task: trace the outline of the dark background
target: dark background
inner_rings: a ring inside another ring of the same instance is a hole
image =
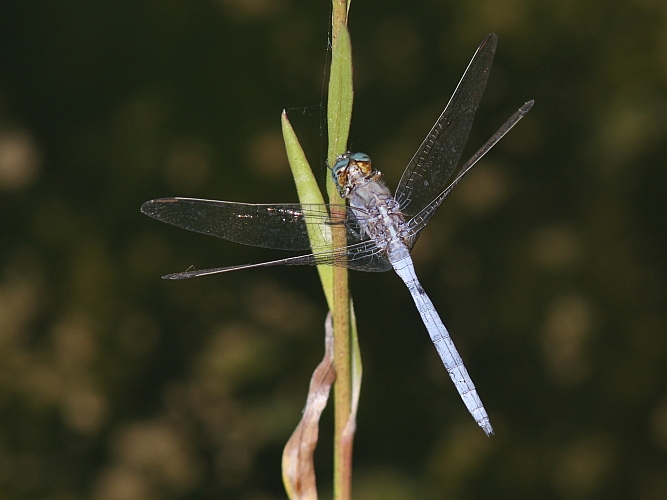
[[[25,0],[0,2],[0,493],[3,498],[120,500],[181,498],[261,500],[281,499],[280,450],[300,417],[310,375],[322,355],[325,302],[313,268],[262,269],[182,282],[160,281],[164,273],[280,258],[282,253],[245,247],[172,228],[139,214],[139,206],[147,199],[176,195],[250,202],[297,201],[280,136],[279,115],[285,107],[321,181],[325,178],[322,120],[330,6],[326,0],[146,0],[38,2]],[[445,105],[479,42],[492,30],[499,34],[497,58],[468,143],[471,153],[524,101],[535,98],[535,108],[461,183],[424,232],[413,253],[420,278],[459,347],[494,424],[496,435],[488,440],[467,413],[439,361],[405,287],[394,274],[351,274],[365,370],[355,447],[355,499],[667,499],[667,321],[665,304],[667,103],[667,6],[659,0],[565,0],[401,1],[354,0],[350,13],[356,91],[350,146],[370,154],[391,187]],[[325,414],[317,463],[323,498],[331,488],[331,410]]]

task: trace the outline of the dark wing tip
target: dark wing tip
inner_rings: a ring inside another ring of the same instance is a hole
[[[498,36],[495,32],[491,32],[493,33],[488,34],[482,42],[479,47],[480,49],[488,44],[492,45],[495,52],[495,47],[497,47],[498,40]]]
[[[515,116],[518,115],[518,119],[515,121],[517,121],[527,114],[532,108],[534,104],[534,100],[530,100],[526,102],[525,102],[518,110]]]
[[[161,278],[167,280],[179,280],[186,279],[192,277],[188,272],[183,272],[185,273],[175,273],[162,276]]]

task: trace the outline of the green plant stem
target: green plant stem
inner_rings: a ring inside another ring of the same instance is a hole
[[[352,390],[351,367],[352,359],[350,347],[350,304],[347,268],[335,266],[333,273],[334,295],[333,325],[334,329],[334,364],[336,372],[336,379],[334,387],[335,426],[334,431],[334,500],[351,500],[352,455],[353,433],[347,432],[351,412]],[[328,162],[332,165],[337,155],[343,153],[346,147],[351,113],[352,92],[351,75],[351,61],[349,55],[349,38],[346,27],[348,3],[344,0],[333,0],[332,21],[332,67],[327,108],[329,135]],[[333,217],[345,217],[345,200],[341,198],[333,182],[328,182],[327,187]],[[343,248],[347,245],[345,228],[342,224],[334,224],[332,228],[333,248]],[[341,33],[348,48],[344,50],[339,50]],[[350,65],[348,71],[338,71],[346,64]],[[340,58],[347,58],[342,64]]]
[[[347,18],[349,7],[351,0],[332,0],[332,47],[336,44],[341,26],[347,25]]]
[[[345,432],[351,409],[351,386],[349,304],[348,279],[347,269],[337,266],[334,270],[334,364],[336,372],[336,380],[334,386],[335,421],[334,436],[334,500],[347,500],[351,498],[352,455],[352,439],[346,439]],[[333,231],[333,240],[336,247],[344,247],[346,243],[344,231],[340,231],[341,226]]]

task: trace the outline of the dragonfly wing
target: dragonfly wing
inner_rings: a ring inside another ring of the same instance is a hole
[[[227,272],[252,268],[286,265],[314,265],[319,264],[314,254],[307,255],[254,264],[247,264],[223,267],[198,270],[189,270],[184,272],[169,274],[162,277],[164,279],[178,280]]]
[[[184,272],[169,274],[162,277],[166,279],[179,280],[252,268],[286,265],[290,266],[299,265],[332,265],[351,268],[357,270],[371,272],[383,272],[392,269],[391,265],[388,260],[380,250],[372,241],[369,240],[333,251],[327,251],[254,264],[247,264],[199,270],[189,270]]]
[[[356,243],[367,238],[358,230],[359,225],[351,212],[339,222],[333,222],[330,218],[327,205],[277,204],[251,204],[223,201],[183,198],[165,198],[148,201],[142,205],[141,211],[148,216],[190,231],[218,237],[241,244],[267,248],[287,250],[311,250],[311,243],[308,233],[308,225],[315,231],[311,231],[312,247],[329,245],[331,240],[330,234],[331,226],[335,224],[345,224],[347,228],[348,243]]]
[[[367,240],[354,245],[350,245],[346,248],[344,264],[335,263],[335,265],[343,265],[353,270],[369,272],[385,272],[391,270],[392,266],[385,253],[371,240]]]
[[[408,225],[411,232],[416,236],[424,228],[439,206],[467,172],[517,124],[533,106],[534,101],[532,100],[527,102],[504,123],[492,137],[488,139],[484,145],[463,165],[454,180],[437,196],[417,214],[409,220]]]
[[[449,102],[441,115],[406,168],[399,183],[395,197],[405,215],[416,215],[436,196],[442,191],[458,164],[470,131],[474,117],[487,82],[497,44],[497,36],[492,32],[479,46]]]

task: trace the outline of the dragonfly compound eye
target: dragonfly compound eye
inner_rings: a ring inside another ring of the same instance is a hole
[[[350,162],[350,158],[348,152],[337,157],[337,160],[334,165],[332,169],[332,176],[335,184],[342,187],[346,184],[347,180],[347,171],[349,167]]]
[[[361,152],[357,152],[349,155],[349,159],[359,162],[369,162],[371,161],[370,157],[366,154]]]

